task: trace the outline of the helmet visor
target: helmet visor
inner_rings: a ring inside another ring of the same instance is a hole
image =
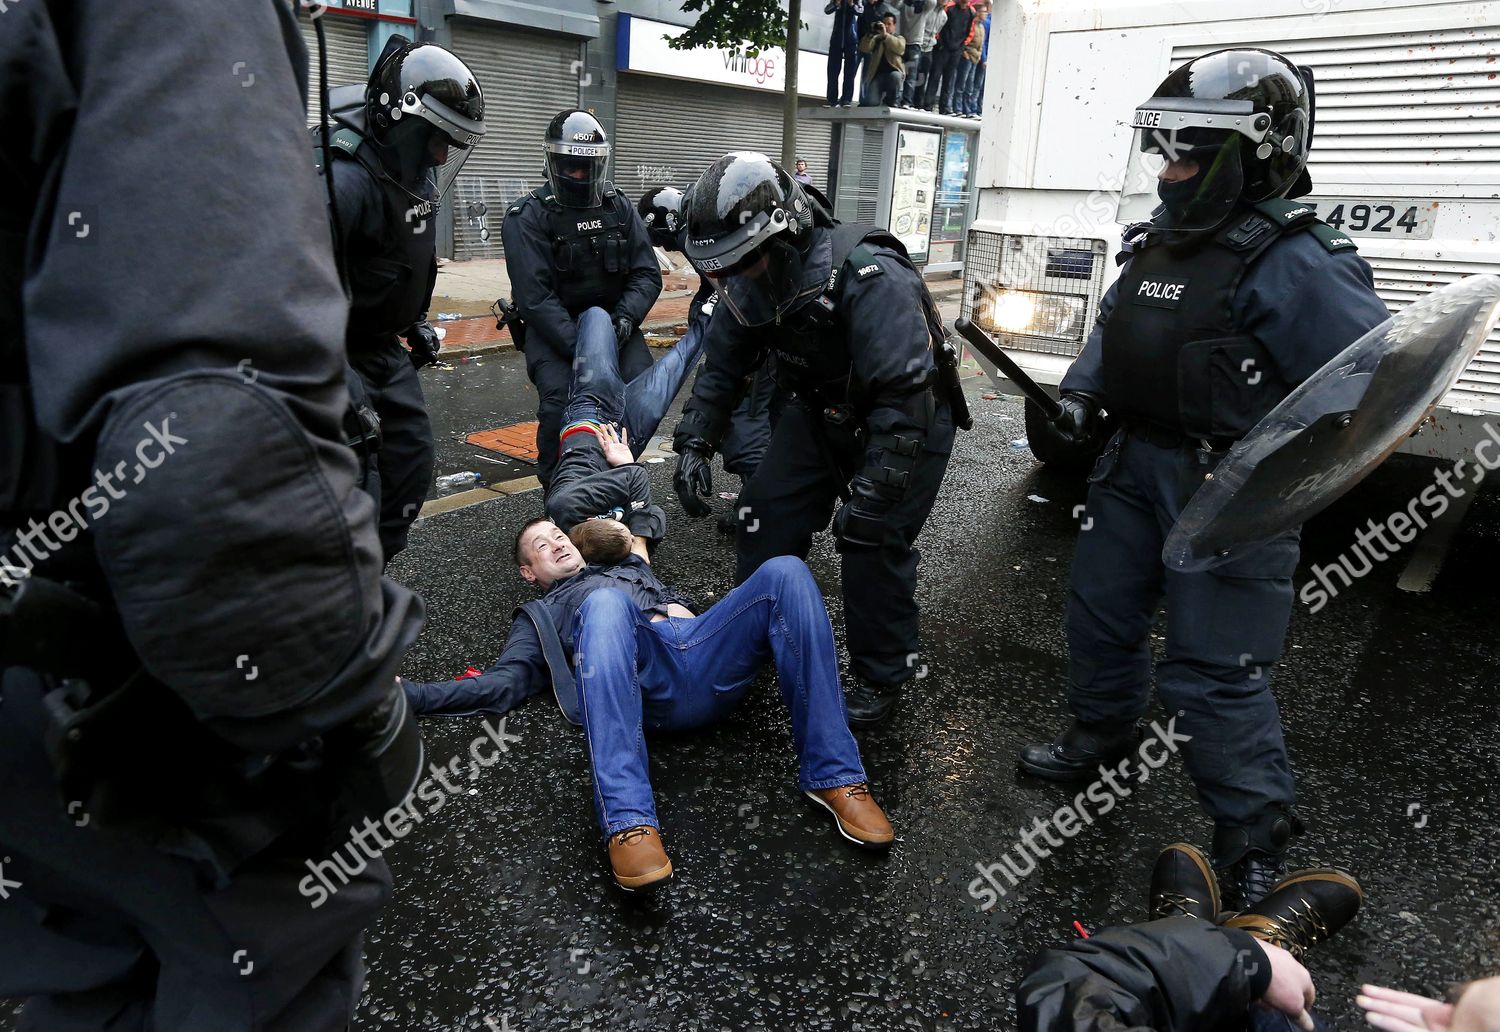
[[[749,327],[763,326],[776,321],[809,295],[822,287],[821,279],[809,283],[807,258],[791,241],[778,234],[750,252],[727,269],[708,269],[703,266],[718,263],[694,261],[694,265],[712,281],[723,301],[740,324]]]
[[[548,180],[555,196],[565,206],[590,208],[602,205],[604,184],[607,177],[610,148],[608,143],[558,143],[546,142],[544,147]]]
[[[1124,224],[1147,222],[1165,229],[1184,231],[1208,230],[1219,225],[1237,205],[1243,191],[1244,178],[1241,160],[1241,142],[1245,137],[1232,129],[1192,123],[1192,114],[1137,111],[1138,123],[1143,115],[1170,115],[1170,125],[1136,126],[1121,191],[1116,220]]]
[[[402,101],[401,110],[405,116],[418,118],[432,130],[425,137],[425,164],[433,170],[429,177],[436,199],[445,196],[473,149],[485,135],[486,127],[482,120],[468,118],[429,95],[421,98],[409,93]]]

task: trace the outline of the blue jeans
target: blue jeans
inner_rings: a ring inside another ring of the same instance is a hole
[[[1296,1032],[1297,1028],[1285,1014],[1257,1005],[1252,1005],[1249,1010],[1248,1032]],[[1316,1032],[1335,1032],[1332,1025],[1315,1012],[1308,1012],[1313,1020]]]
[[[861,57],[857,49],[857,44],[852,41],[840,48],[837,44],[831,45],[828,57],[828,68],[827,101],[829,106],[848,105],[852,103]],[[840,81],[841,75],[843,81],[841,90]]]
[[[981,114],[982,101],[987,69],[983,64],[972,66],[973,70],[970,77],[964,113],[975,115]]]
[[[614,327],[610,315],[598,307],[586,309],[579,318],[568,404],[564,413],[564,426],[583,421],[620,423],[627,431],[632,454],[638,459],[702,352],[704,319],[694,321],[682,339],[668,353],[627,384],[622,378]]]
[[[745,697],[751,683],[767,659],[775,660],[781,692],[789,708],[802,789],[818,790],[866,781],[856,742],[848,729],[834,641],[824,600],[805,563],[786,555],[769,561],[702,616],[653,622],[622,590],[596,589],[579,609],[574,625],[575,657],[581,711],[594,778],[596,812],[605,837],[641,824],[659,828],[649,779],[645,731],[694,729],[722,721]]]
[[[967,98],[973,72],[977,66],[961,54],[957,61],[952,78],[945,81],[941,105],[941,111],[962,114],[967,110]]]

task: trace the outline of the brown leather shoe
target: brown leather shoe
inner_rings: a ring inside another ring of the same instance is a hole
[[[617,833],[608,840],[608,853],[614,877],[620,887],[628,891],[636,891],[653,887],[670,879],[673,873],[673,867],[662,846],[658,829],[648,826],[638,826]]]
[[[889,847],[894,839],[894,831],[884,812],[874,799],[867,783],[860,783],[816,791],[805,791],[806,796],[826,809],[834,816],[838,832],[849,841],[864,848],[881,849]]]

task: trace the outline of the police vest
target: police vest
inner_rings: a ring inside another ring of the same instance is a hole
[[[333,156],[346,162],[340,174],[356,174],[350,165],[358,165],[374,182],[383,200],[377,224],[342,228],[354,244],[344,258],[352,296],[346,338],[351,348],[383,344],[422,318],[429,301],[430,276],[436,248],[436,200],[419,201],[399,185],[384,168],[373,146],[353,129],[343,128],[331,137]]]
[[[1140,239],[1117,288],[1117,301],[1102,330],[1103,378],[1106,406],[1127,424],[1145,424],[1194,438],[1235,440],[1245,434],[1296,386],[1283,381],[1268,350],[1239,324],[1233,301],[1248,269],[1283,236],[1311,231],[1331,253],[1355,249],[1351,240],[1317,220],[1312,206],[1275,198],[1233,215],[1226,227],[1212,234],[1197,234],[1186,244],[1169,243],[1153,232]]]
[[[875,247],[889,248],[896,260],[920,276],[899,239],[885,230],[866,225],[840,224],[833,226],[830,282],[823,292],[801,306],[770,333],[769,350],[776,360],[776,380],[781,386],[823,403],[863,405],[863,387],[852,380],[853,359],[843,326],[836,315],[843,290],[850,280],[863,281],[885,274],[876,257]],[[926,316],[935,347],[944,339],[940,320],[934,306],[927,297]]]
[[[622,209],[622,199],[613,188],[606,189],[603,204],[594,208],[569,208],[557,201],[548,186],[532,191],[531,196],[540,203],[545,213],[552,243],[554,290],[562,304],[575,317],[588,308],[596,306],[612,312],[625,291],[630,270],[630,260],[627,221],[631,213],[628,208]]]

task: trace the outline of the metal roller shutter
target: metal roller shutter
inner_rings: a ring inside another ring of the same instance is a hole
[[[582,53],[579,41],[522,30],[456,22],[452,29],[453,50],[475,73],[486,96],[486,135],[467,161],[454,187],[454,251],[456,259],[499,257],[503,254],[499,229],[506,207],[542,182],[542,141],[547,125],[557,112],[577,106]],[[471,204],[487,204],[488,243],[481,240],[479,220],[468,215]]]
[[[330,9],[323,18],[328,51],[328,73],[330,85],[336,86],[354,83],[364,83],[369,79],[370,65],[369,45],[371,20],[337,15]],[[308,125],[319,124],[321,106],[317,36],[310,20],[299,18],[299,23],[309,54],[309,92]]]
[[[779,160],[782,140],[783,99],[780,94],[621,73],[617,96],[614,184],[637,200],[647,187],[663,183],[685,189],[713,162],[728,151],[740,149],[761,151]],[[815,186],[825,188],[829,159],[831,122],[798,119],[798,154],[808,161]]]

